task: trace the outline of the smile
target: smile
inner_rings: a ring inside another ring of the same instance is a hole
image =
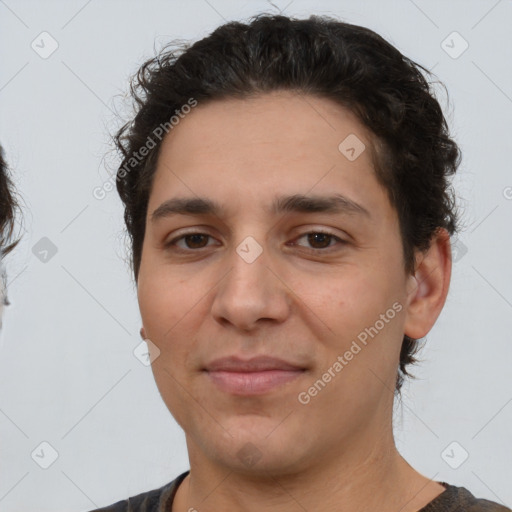
[[[267,370],[263,371],[242,372],[226,371],[210,371],[206,372],[209,378],[221,391],[236,395],[243,395],[248,396],[266,393],[296,379],[304,374],[305,370]]]

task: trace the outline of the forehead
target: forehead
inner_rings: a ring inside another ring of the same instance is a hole
[[[352,134],[367,146],[371,145],[371,134],[351,111],[330,99],[291,91],[274,91],[269,93],[255,95],[244,99],[230,98],[199,103],[189,114],[184,115],[165,138],[162,147],[164,153],[172,150],[176,159],[181,157],[180,148],[194,149],[193,153],[187,155],[189,160],[204,153],[226,152],[231,155],[238,153],[249,153],[252,148],[257,153],[270,154],[280,152],[283,158],[287,157],[292,158],[306,152],[311,153],[313,142],[318,148],[314,156],[318,159],[322,153],[328,159],[338,155],[340,142]],[[286,148],[292,151],[288,154],[281,153]]]
[[[287,91],[279,91],[244,99],[226,99],[200,103],[175,126],[162,142],[150,199],[150,206],[168,199],[170,191],[179,196],[202,196],[214,194],[219,201],[236,202],[242,193],[246,206],[253,199],[267,197],[267,204],[276,196],[308,193],[321,194],[338,192],[370,208],[375,207],[375,202],[383,199],[383,191],[375,178],[371,134],[352,112],[329,99]]]

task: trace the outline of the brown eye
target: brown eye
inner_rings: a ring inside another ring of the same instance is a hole
[[[179,251],[189,252],[207,247],[207,242],[209,238],[213,238],[209,235],[204,233],[188,233],[175,238],[165,245],[166,248],[175,248]],[[184,242],[184,245],[179,243],[180,242]]]
[[[314,246],[312,247],[317,249],[321,248],[325,248],[329,246],[331,241],[333,237],[325,233],[311,233],[307,235],[308,237],[308,242]]]
[[[187,248],[198,249],[196,248],[201,248],[205,246],[203,242],[207,241],[208,235],[202,234],[189,234],[189,235],[182,236],[187,246]]]
[[[304,247],[314,252],[330,252],[324,250],[336,245],[336,243],[332,244],[333,241],[339,244],[343,245],[348,243],[333,234],[327,232],[319,231],[314,231],[303,234],[296,240],[299,240],[307,237],[307,242],[311,247]],[[296,244],[301,246],[303,244]]]

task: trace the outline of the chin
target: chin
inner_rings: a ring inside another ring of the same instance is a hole
[[[247,428],[239,424],[221,422],[226,430],[222,438],[216,442],[214,447],[210,447],[209,451],[216,453],[216,457],[225,465],[232,466],[238,471],[245,469],[251,473],[274,471],[280,473],[287,468],[294,468],[296,461],[293,455],[298,444],[293,440],[293,436],[284,429],[278,434],[276,427],[279,423],[275,421],[266,421],[259,425],[251,417],[251,427]],[[206,442],[211,441],[211,437],[207,438]]]

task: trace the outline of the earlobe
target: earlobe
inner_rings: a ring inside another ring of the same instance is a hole
[[[146,335],[144,327],[141,327],[140,331],[140,335],[143,340],[147,340]]]
[[[446,229],[440,228],[433,237],[429,250],[420,256],[414,276],[409,276],[406,318],[404,326],[404,333],[411,338],[418,339],[423,337],[430,331],[442,310],[447,296],[451,274],[451,259],[450,236]]]

